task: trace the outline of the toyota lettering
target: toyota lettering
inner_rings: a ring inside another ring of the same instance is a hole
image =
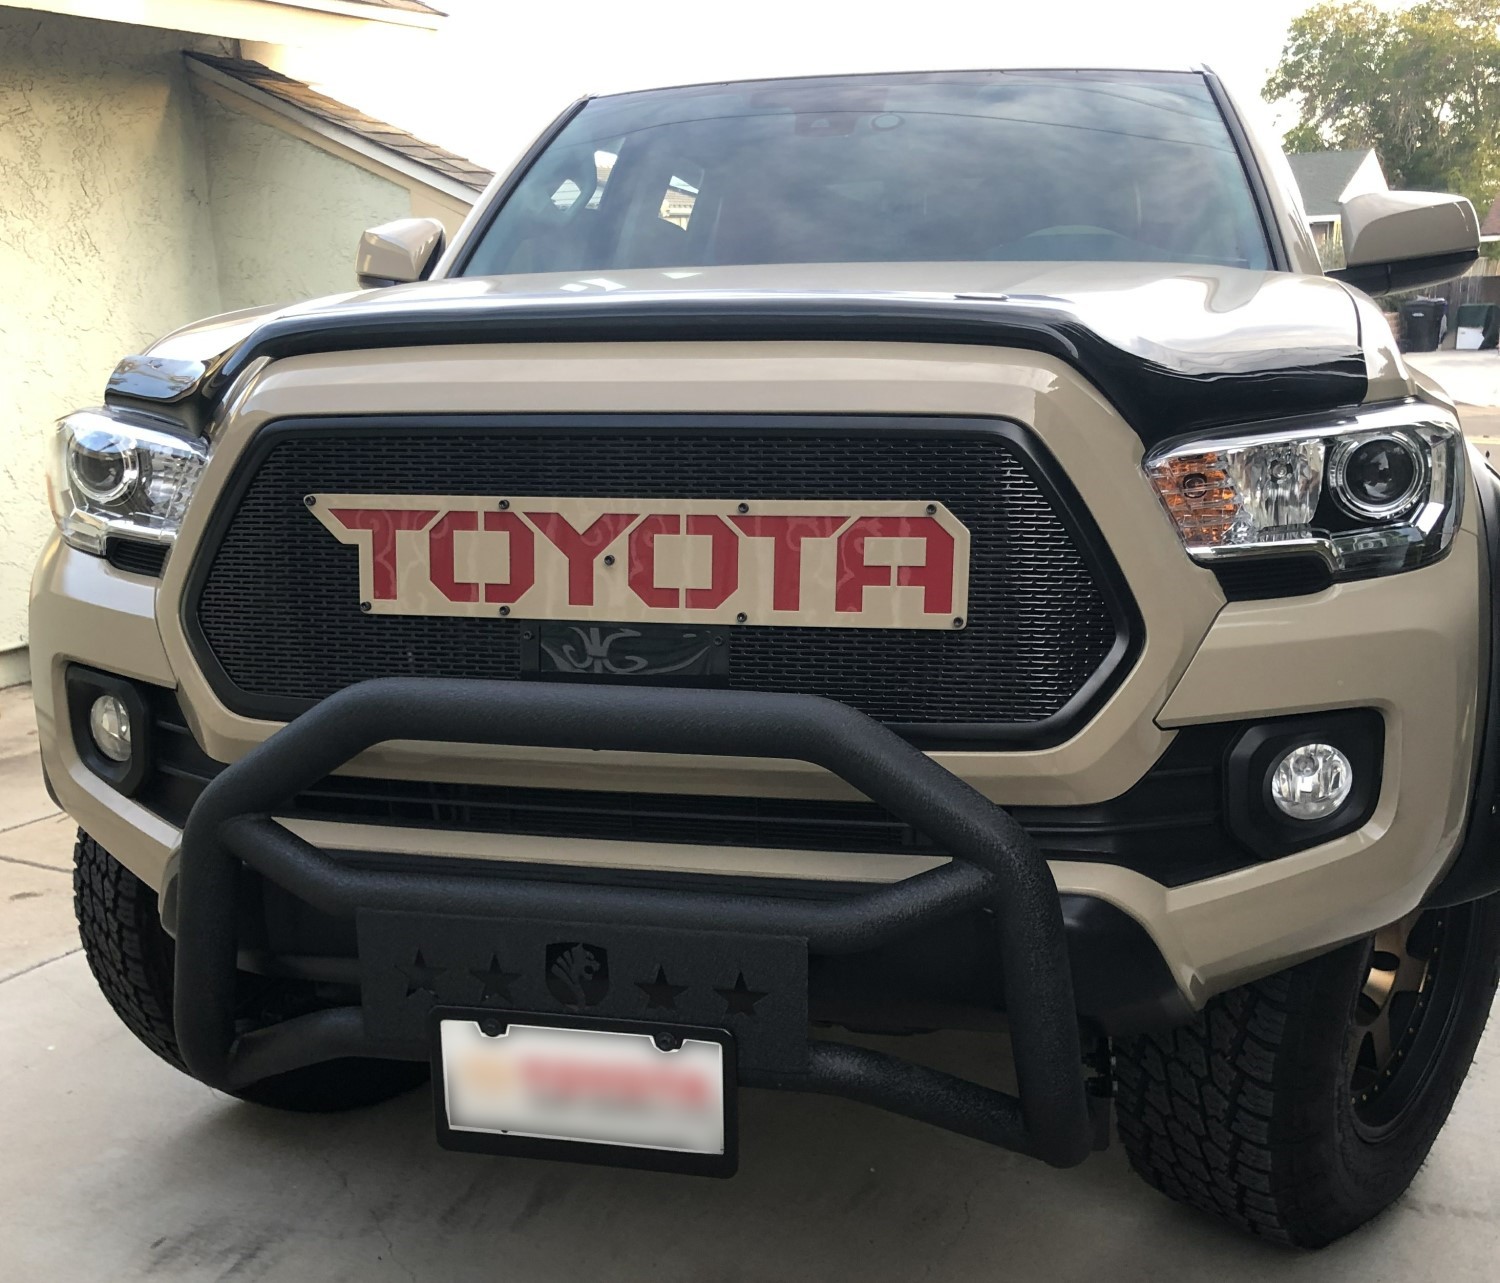
[[[534,619],[793,624],[828,627],[953,629],[962,626],[967,609],[970,532],[944,505],[930,501],[780,501],[313,494],[305,498],[310,511],[336,538],[358,550],[361,608],[380,615],[513,616]]]

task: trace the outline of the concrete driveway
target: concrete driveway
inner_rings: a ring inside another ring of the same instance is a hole
[[[1407,353],[1406,359],[1408,363],[1440,384],[1456,402],[1468,407],[1500,407],[1500,350],[1488,349],[1481,351],[1442,350],[1428,353]]]
[[[1495,468],[1500,465],[1500,350],[1491,349],[1482,351],[1441,351],[1429,353],[1406,354],[1407,363],[1434,380],[1457,402],[1465,433]]]
[[[332,1117],[285,1115],[238,1102],[188,1080],[145,1051],[118,1023],[98,993],[79,950],[71,912],[71,828],[42,791],[26,690],[0,691],[0,1155],[0,1279],[29,1283],[143,1279],[412,1280],[693,1280],[1152,1280],[1298,1279],[1419,1282],[1494,1279],[1500,1250],[1500,1021],[1490,1030],[1452,1120],[1408,1197],[1379,1221],[1320,1255],[1298,1255],[1249,1240],[1165,1200],[1133,1178],[1118,1147],[1064,1173],[846,1102],[755,1091],[742,1093],[742,1174],[729,1182],[450,1154],[435,1148],[425,1090],[361,1113]],[[983,1076],[988,1039],[905,1039],[904,1053]]]

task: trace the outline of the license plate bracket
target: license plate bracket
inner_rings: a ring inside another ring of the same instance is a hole
[[[737,1169],[737,1056],[734,1036],[728,1030],[652,1022],[441,1006],[429,1012],[434,1118],[438,1145],[454,1151],[577,1162],[718,1177],[732,1177]],[[695,1073],[717,1056],[719,1124],[717,1153],[678,1145],[659,1146],[639,1137],[625,1143],[585,1137],[538,1133],[557,1129],[558,1114],[518,1125],[514,1117],[477,1118],[474,1099],[456,1079],[460,1055],[472,1054],[504,1079],[517,1072],[518,1057],[538,1052],[563,1057],[607,1051],[613,1036],[637,1075],[654,1070],[654,1058],[680,1082],[684,1074],[667,1058],[691,1054]],[[525,1039],[506,1049],[508,1038]],[[506,1056],[485,1055],[506,1050]]]
[[[749,1072],[804,1073],[807,1065],[807,949],[805,939],[769,935],[540,919],[506,919],[363,909],[356,914],[365,1027],[370,1036],[384,1041],[422,1043],[429,1037],[428,1016],[433,1007],[532,1013],[555,1021],[583,1017],[729,1030],[735,1035],[738,1064]]]

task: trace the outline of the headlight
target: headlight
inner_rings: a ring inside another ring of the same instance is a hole
[[[1463,438],[1456,419],[1438,408],[1416,403],[1356,413],[1343,421],[1256,434],[1230,435],[1171,443],[1148,456],[1144,467],[1191,558],[1205,564],[1300,554],[1320,557],[1338,580],[1409,570],[1437,559],[1447,549],[1461,516]]]
[[[86,552],[103,554],[106,539],[113,536],[162,543],[173,541],[205,460],[203,443],[139,419],[106,409],[79,411],[59,421],[49,461],[49,496],[54,516],[64,541]]]

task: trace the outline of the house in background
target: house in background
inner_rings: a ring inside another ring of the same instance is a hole
[[[434,217],[443,223],[451,237],[493,174],[489,170],[327,96],[256,61],[190,50],[184,56],[197,104],[210,129],[209,145],[216,171],[210,186],[210,209],[220,270],[221,307],[226,310],[353,289],[354,246],[364,228],[392,217]],[[329,203],[323,211],[306,207],[308,198]],[[367,216],[379,205],[381,217]]]
[[[1481,241],[1487,243],[1500,242],[1500,196],[1497,196],[1483,220],[1481,226]]]
[[[1344,262],[1340,216],[1341,204],[1355,196],[1389,189],[1374,149],[1291,154],[1288,158],[1300,191],[1310,229],[1324,269],[1342,267]]]
[[[51,526],[43,486],[44,458],[54,420],[74,408],[97,403],[116,360],[190,320],[222,311],[352,290],[356,242],[364,227],[410,215],[438,217],[452,232],[490,176],[488,172],[274,70],[292,59],[304,75],[319,59],[369,58],[395,66],[443,20],[437,8],[415,0],[25,0],[0,6],[0,306],[0,686],[26,679],[26,606],[31,568]]]

